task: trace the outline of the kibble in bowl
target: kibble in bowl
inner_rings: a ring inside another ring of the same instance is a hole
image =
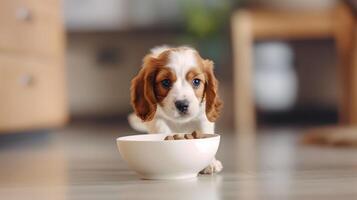
[[[193,139],[200,139],[207,138],[213,136],[212,134],[203,134],[195,131],[190,134],[177,134],[169,135],[164,138],[164,140],[181,140],[188,139],[186,140]]]

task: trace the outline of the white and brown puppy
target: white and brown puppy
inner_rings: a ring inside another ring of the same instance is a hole
[[[199,131],[203,133],[214,133],[214,123],[218,117],[220,109],[222,104],[217,92],[218,84],[213,72],[213,62],[209,60],[201,58],[198,52],[192,48],[183,47],[172,48],[165,46],[152,49],[150,54],[146,55],[143,61],[143,65],[137,76],[132,80],[131,93],[132,105],[136,115],[133,114],[129,116],[129,121],[133,128],[150,133],[163,133],[167,134],[176,133],[190,133],[193,131]],[[222,165],[220,161],[214,159],[210,165],[201,172],[206,173],[210,173],[222,171]]]

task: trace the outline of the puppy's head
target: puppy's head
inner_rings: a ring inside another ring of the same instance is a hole
[[[139,73],[132,81],[131,91],[132,105],[137,115],[144,121],[148,121],[152,120],[158,110],[162,116],[172,121],[179,122],[186,122],[198,116],[201,112],[205,112],[208,120],[213,122],[218,118],[221,102],[217,93],[218,86],[218,82],[215,77],[213,71],[213,61],[202,59],[196,50],[186,47],[180,47],[178,48],[167,48],[155,51],[145,57],[143,61],[143,66]]]

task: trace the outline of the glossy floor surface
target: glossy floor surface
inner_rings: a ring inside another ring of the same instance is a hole
[[[250,135],[240,136],[227,132],[223,135],[217,158],[221,160],[224,166],[223,172],[212,176],[200,176],[196,179],[176,181],[156,181],[140,180],[135,173],[131,171],[119,155],[115,141],[116,137],[133,133],[126,125],[96,125],[92,123],[72,125],[64,129],[50,132],[4,135],[0,135],[0,199],[148,199],[202,199],[206,200],[213,199],[305,199],[321,200],[336,199],[357,199],[357,149],[305,146],[299,143],[301,129],[274,129],[261,131],[256,136]]]

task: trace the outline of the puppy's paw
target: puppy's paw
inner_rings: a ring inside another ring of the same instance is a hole
[[[222,163],[218,160],[214,159],[210,164],[210,165],[203,169],[200,173],[201,174],[210,174],[217,173],[221,171],[222,171],[223,167]]]

